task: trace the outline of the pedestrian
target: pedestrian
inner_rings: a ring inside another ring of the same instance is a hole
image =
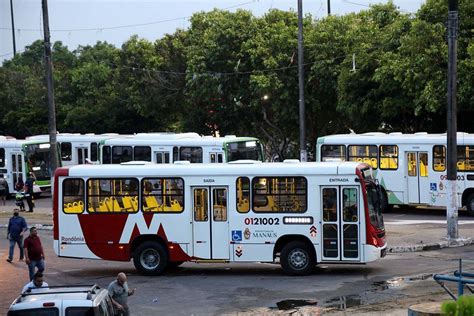
[[[113,303],[118,311],[119,311],[119,315],[128,316],[130,315],[130,313],[127,301],[129,296],[134,295],[135,289],[129,291],[127,280],[125,273],[121,272],[117,275],[117,279],[111,282],[108,287],[108,291]]]
[[[44,260],[45,258],[42,245],[40,239],[37,235],[37,230],[34,226],[30,228],[30,235],[26,238],[24,242],[25,256],[25,261],[28,266],[29,272],[29,277],[31,281],[35,273],[35,267],[37,267],[37,272],[43,272],[45,267]]]
[[[33,280],[28,283],[24,286],[22,290],[22,294],[27,292],[31,290],[32,289],[38,288],[42,288],[49,287],[48,283],[44,282],[43,279],[43,274],[42,272],[38,272],[34,274]]]
[[[18,244],[19,249],[20,253],[19,261],[23,261],[24,257],[23,240],[23,236],[27,229],[27,225],[25,219],[19,215],[18,210],[14,210],[13,215],[9,220],[7,231],[7,239],[9,239],[9,255],[7,259],[8,262],[11,263],[13,259],[14,251],[15,244]]]
[[[27,179],[24,184],[24,191],[27,202],[29,208],[28,212],[33,212],[34,207],[33,198],[34,190],[33,192],[34,180],[34,174],[30,172],[28,175]]]
[[[4,205],[6,204],[6,200],[7,190],[6,192],[7,187],[7,183],[4,177],[4,174],[0,174],[0,202]]]

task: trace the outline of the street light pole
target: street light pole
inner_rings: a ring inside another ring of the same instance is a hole
[[[300,147],[300,161],[307,161],[306,141],[305,130],[305,115],[304,92],[304,70],[303,37],[303,33],[302,10],[302,0],[298,0],[298,66],[299,88],[299,125],[300,139],[299,143]]]
[[[11,15],[12,31],[13,48],[14,56],[16,56],[16,48],[15,31],[14,21],[13,6],[13,0],[10,0]]]
[[[44,33],[44,52],[45,74],[47,89],[48,111],[48,129],[50,141],[50,150],[51,172],[52,177],[59,164],[56,134],[56,119],[55,112],[54,91],[52,67],[49,22],[47,0],[42,0],[43,23]]]
[[[457,87],[456,83],[457,73],[457,38],[458,16],[458,0],[449,0],[448,7],[448,85],[447,90],[448,94],[447,111],[447,200],[447,239],[454,240],[458,238],[458,218],[457,195],[457,130],[456,103]]]

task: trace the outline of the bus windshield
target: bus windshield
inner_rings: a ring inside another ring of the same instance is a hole
[[[373,226],[380,229],[384,227],[383,217],[382,216],[382,202],[381,195],[377,186],[373,182],[366,185],[367,191],[368,205],[370,221]]]
[[[27,160],[27,164],[28,172],[32,172],[37,180],[50,180],[51,176],[50,159],[50,143],[43,143],[41,144],[29,144],[25,145],[25,155]]]
[[[259,141],[255,140],[249,140],[247,141],[232,142],[228,143],[226,147],[227,151],[228,162],[232,161],[241,160],[252,160],[263,161],[262,146]]]

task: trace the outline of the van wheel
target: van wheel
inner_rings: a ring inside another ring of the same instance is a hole
[[[314,250],[309,247],[307,243],[300,241],[294,241],[285,245],[282,250],[280,256],[280,260],[281,266],[284,272],[289,275],[306,275],[312,272],[315,266],[315,257]]]
[[[474,216],[474,194],[470,194],[472,195],[469,195],[466,201],[466,208],[470,216]]]
[[[162,274],[165,270],[168,264],[168,253],[160,243],[153,241],[146,241],[138,246],[134,253],[133,261],[136,269],[140,272],[145,275],[158,275]]]

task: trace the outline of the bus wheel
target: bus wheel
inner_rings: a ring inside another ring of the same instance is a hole
[[[315,259],[314,250],[310,249],[306,242],[299,241],[294,241],[285,245],[282,250],[280,254],[280,262],[284,273],[291,275],[306,275],[312,272],[315,266]]]
[[[474,216],[474,194],[470,194],[472,195],[469,195],[466,201],[466,208],[470,216]]]
[[[162,274],[165,270],[168,264],[168,255],[166,251],[163,246],[159,243],[154,241],[146,241],[137,247],[134,253],[133,261],[135,266],[138,271],[146,275],[158,275]]]

